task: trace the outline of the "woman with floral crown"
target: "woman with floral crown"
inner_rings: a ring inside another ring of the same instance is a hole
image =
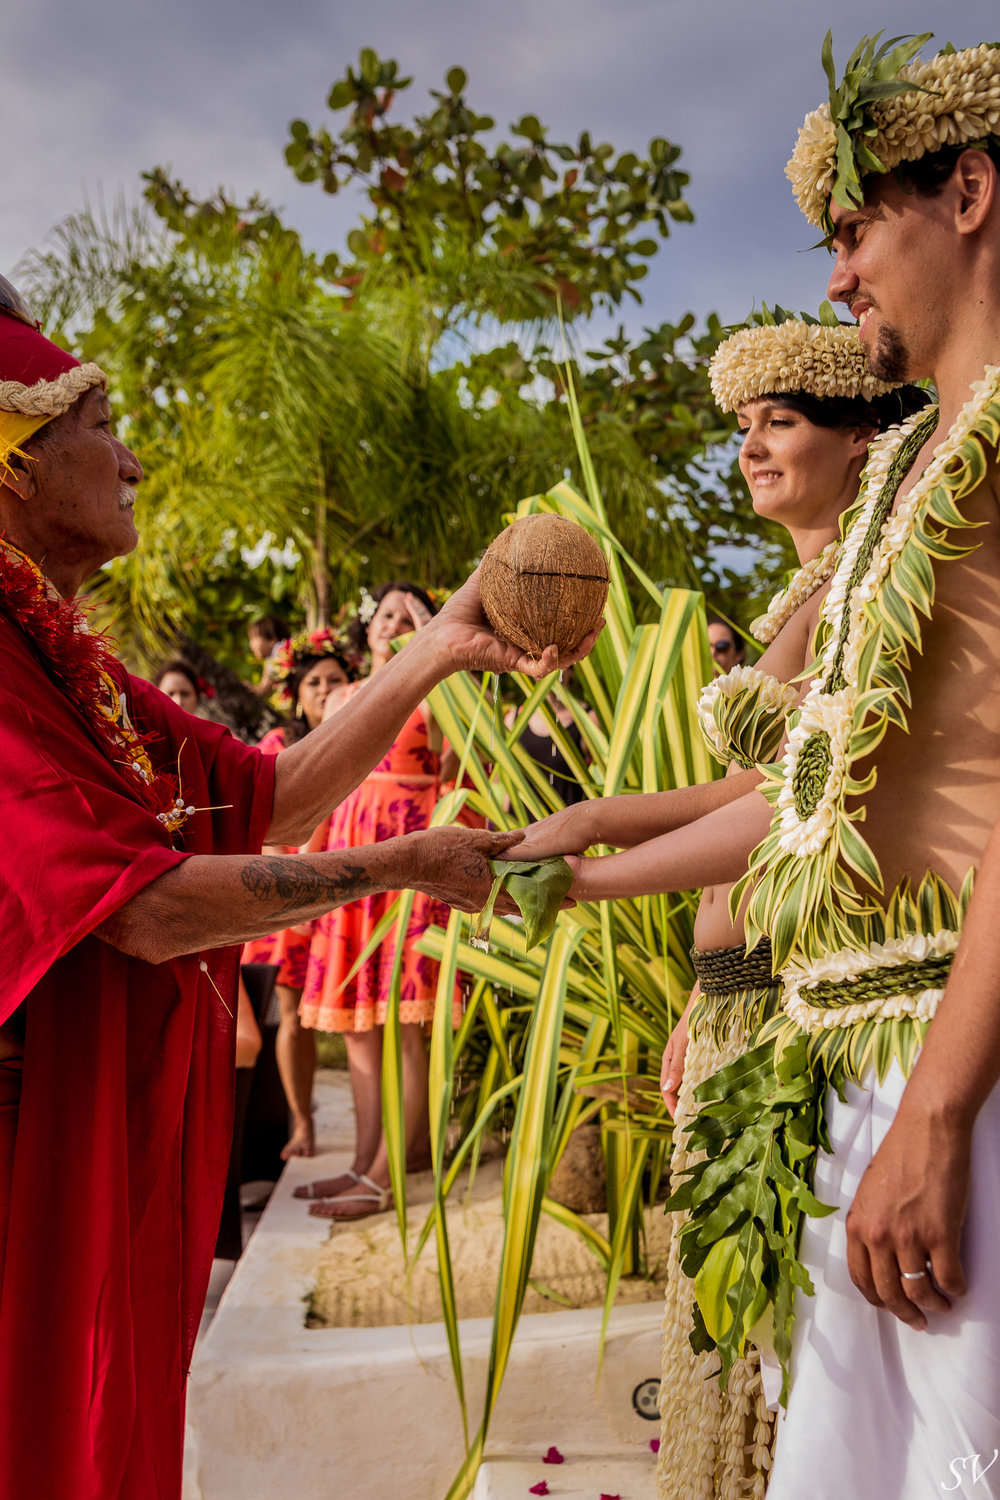
[[[869,443],[876,433],[924,401],[911,387],[898,391],[868,375],[855,328],[786,318],[739,330],[721,345],[709,367],[713,393],[723,412],[736,411],[741,434],[740,464],[757,514],[786,528],[802,565],[750,630],[766,649],[756,667],[737,666],[707,686],[698,709],[712,753],[734,778],[776,759],[785,735],[785,717],[797,700],[793,679],[800,673],[838,554],[840,517],[855,501]],[[668,1264],[661,1393],[660,1494],[673,1500],[726,1500],[763,1495],[773,1442],[773,1422],[762,1385],[759,1352],[750,1348],[729,1372],[726,1391],[720,1391],[718,1354],[692,1351],[694,1287],[681,1268],[683,1211],[674,1211]],[[741,914],[730,913],[729,884],[705,889],[696,917],[694,960],[698,981],[664,1052],[660,1086],[676,1127],[671,1172],[675,1185],[695,1159],[682,1130],[695,1112],[694,1089],[745,1051],[752,1029],[775,1012],[780,996],[767,941],[746,953]],[[593,800],[530,829],[518,857],[578,849],[597,842],[633,848],[612,858],[617,896],[646,894],[662,888],[656,860],[651,861],[642,842],[664,831],[657,795],[645,798]],[[612,862],[595,860],[584,863],[569,894],[583,901],[611,893],[584,888],[591,877],[605,878]]]
[[[275,1055],[291,1118],[291,1135],[280,1156],[286,1160],[294,1156],[312,1156],[314,1148],[312,1090],[315,1067],[315,1041],[311,1032],[301,1027],[298,1014],[311,941],[308,930],[291,928],[244,945],[243,962],[277,965],[276,993],[281,1011],[275,1043]],[[275,755],[303,738],[323,721],[325,706],[338,704],[354,674],[345,641],[328,628],[299,633],[280,643],[269,660],[274,706],[287,714],[286,722],[267,733],[258,745],[262,752]],[[279,853],[297,852],[280,848]]]
[[[382,1038],[398,955],[402,1049],[403,1102],[408,1167],[413,1170],[429,1162],[428,1069],[424,1027],[433,1018],[439,965],[418,952],[416,944],[428,925],[447,925],[448,907],[417,893],[402,938],[391,932],[353,974],[359,958],[395,899],[395,893],[382,893],[344,906],[315,922],[300,1010],[301,1025],[344,1035],[356,1115],[357,1135],[353,1163],[346,1172],[296,1188],[296,1197],[312,1199],[310,1213],[322,1217],[353,1220],[390,1207],[389,1171],[382,1128],[381,1089]],[[441,791],[443,738],[425,702],[410,718],[380,764],[315,834],[310,849],[357,847],[428,827]],[[393,658],[393,640],[425,625],[438,610],[430,595],[414,583],[394,580],[363,594],[358,612],[348,629],[349,644],[360,661],[367,652],[372,676]]]

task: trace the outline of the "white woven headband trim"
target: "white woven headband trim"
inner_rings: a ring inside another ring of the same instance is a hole
[[[13,381],[0,382],[0,411],[14,412],[27,416],[59,416],[65,413],[83,393],[94,387],[107,388],[107,378],[98,365],[90,362],[69,369],[50,381],[41,381],[29,386]]]

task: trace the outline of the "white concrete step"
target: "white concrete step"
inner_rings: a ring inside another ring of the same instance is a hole
[[[543,1481],[554,1500],[599,1500],[602,1495],[617,1496],[622,1500],[656,1500],[656,1459],[648,1449],[633,1453],[621,1451],[603,1456],[567,1457],[561,1465],[546,1465],[539,1458],[529,1458],[521,1454],[488,1458],[480,1468],[472,1500],[529,1500],[531,1488]]]
[[[442,1500],[461,1464],[465,1449],[447,1341],[442,1324],[307,1329],[304,1298],[311,1294],[328,1225],[291,1196],[296,1183],[342,1171],[350,1162],[349,1150],[340,1142],[324,1156],[290,1161],[195,1353],[189,1388],[184,1500],[329,1500],[334,1495],[366,1500],[401,1495],[408,1500]],[[660,1367],[661,1306],[650,1303],[614,1308],[610,1321],[600,1382],[596,1379],[602,1314],[599,1308],[522,1316],[491,1426],[488,1459],[477,1495],[525,1499],[532,1486],[546,1479],[552,1496],[597,1500],[602,1493],[628,1500],[655,1500],[655,1463],[648,1440],[656,1435],[655,1390]],[[478,1424],[489,1367],[491,1319],[463,1319],[460,1329],[470,1428]],[[551,1443],[568,1456],[563,1466],[540,1463]],[[339,1108],[345,1117],[351,1103],[344,1074]]]

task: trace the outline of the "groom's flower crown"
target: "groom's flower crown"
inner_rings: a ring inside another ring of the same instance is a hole
[[[830,87],[830,100],[806,116],[786,171],[799,204],[808,221],[830,233],[830,201],[847,210],[863,203],[862,177],[883,173],[946,147],[985,148],[991,140],[1000,140],[1000,43],[986,43],[960,52],[948,46],[926,63],[912,60],[932,34],[892,39],[878,47],[880,34],[860,40],[838,85],[835,74],[830,33],[824,42],[823,61]]]

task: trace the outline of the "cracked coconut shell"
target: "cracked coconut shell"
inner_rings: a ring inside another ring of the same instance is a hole
[[[605,555],[596,540],[575,522],[546,512],[518,518],[492,542],[481,563],[480,584],[484,610],[498,636],[536,659],[547,645],[555,643],[561,655],[572,651],[600,620],[608,594],[609,576]]]

